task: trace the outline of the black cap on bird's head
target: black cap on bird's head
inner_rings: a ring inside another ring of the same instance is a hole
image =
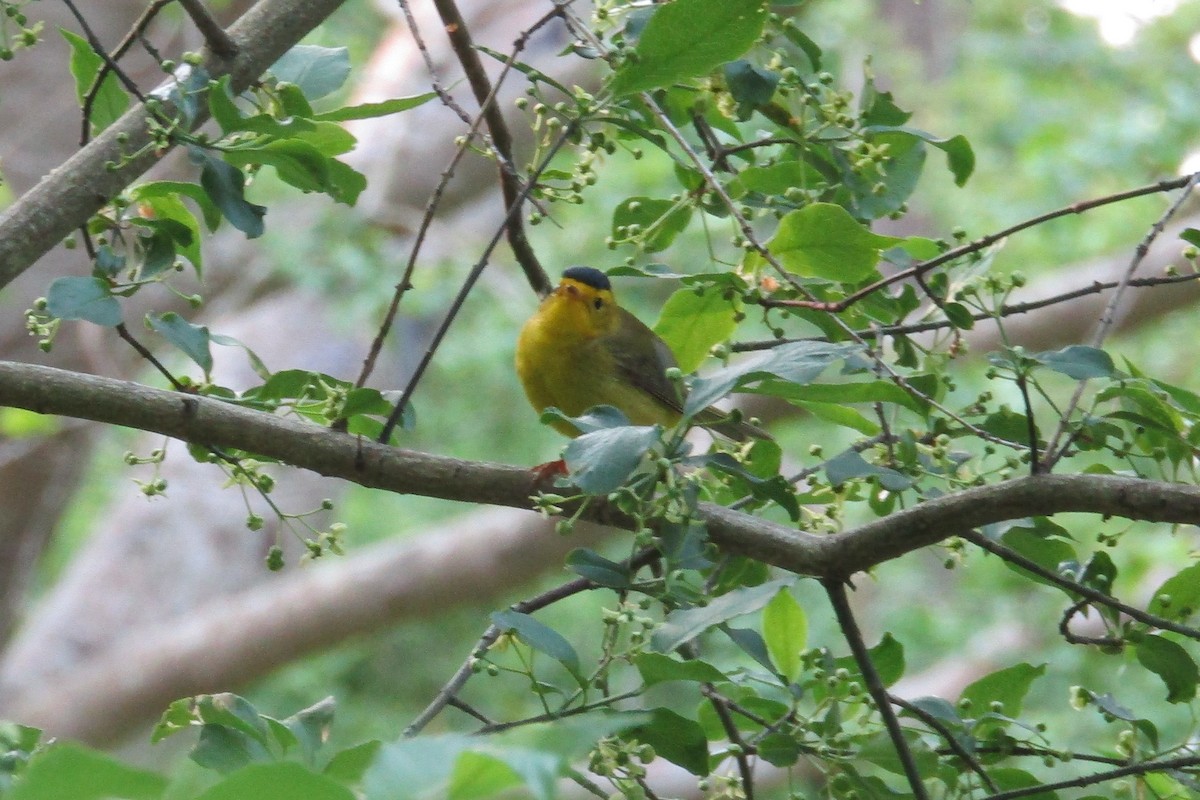
[[[586,285],[598,290],[611,290],[611,284],[608,277],[604,273],[597,269],[585,266],[573,266],[564,271],[562,277],[566,279],[570,279]]]

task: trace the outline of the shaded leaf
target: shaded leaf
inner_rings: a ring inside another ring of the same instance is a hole
[[[699,724],[665,708],[655,708],[651,713],[650,721],[631,728],[625,735],[652,746],[658,755],[696,775],[707,775],[709,771],[708,740]]]
[[[578,548],[570,552],[566,559],[566,566],[577,574],[598,585],[616,589],[625,589],[631,586],[630,571],[627,566],[603,557],[593,550],[585,548]]]
[[[614,208],[612,223],[612,235],[615,241],[634,240],[647,253],[658,252],[668,247],[687,226],[693,212],[690,205],[669,200],[638,196],[625,199]],[[630,226],[635,226],[631,231]]]
[[[1115,372],[1115,366],[1110,356],[1105,352],[1097,348],[1081,345],[1073,345],[1054,351],[1045,351],[1029,357],[1048,368],[1078,380],[1105,377],[1112,377]]]
[[[659,652],[670,652],[699,635],[709,628],[739,616],[757,611],[768,603],[781,588],[791,585],[795,578],[782,578],[755,586],[736,589],[714,598],[708,605],[684,609],[677,609],[669,613],[661,626],[653,633],[652,646]]]
[[[1158,635],[1151,634],[1145,636],[1136,642],[1136,655],[1139,662],[1147,669],[1159,676],[1167,687],[1167,701],[1171,703],[1187,702],[1195,698],[1198,681],[1200,683],[1200,673],[1194,660],[1180,644]]]
[[[146,317],[148,325],[181,350],[208,374],[212,369],[213,361],[210,349],[210,335],[207,327],[194,325],[183,318],[175,312],[166,312],[162,314],[149,313]]]
[[[1023,701],[1033,682],[1044,674],[1046,669],[1044,664],[1035,667],[1027,663],[1020,663],[1009,667],[996,671],[973,682],[961,691],[960,700],[970,700],[971,714],[978,716],[990,710],[993,703],[1000,703],[999,713],[1014,719],[1020,715]]]
[[[47,310],[52,316],[65,320],[84,320],[108,327],[116,326],[122,322],[122,315],[119,303],[111,294],[108,284],[99,278],[73,276],[57,278],[50,286],[47,293]]]
[[[604,495],[619,488],[637,468],[644,457],[659,441],[661,430],[658,426],[625,426],[598,430],[586,433],[572,440],[563,452],[563,458],[570,472],[569,478],[574,485],[591,494]]]
[[[580,672],[579,656],[571,645],[560,633],[538,621],[529,615],[510,610],[493,612],[491,616],[493,623],[502,629],[513,632],[525,644],[549,656],[563,665],[582,685],[584,681]]]
[[[1150,613],[1179,621],[1185,621],[1200,610],[1200,562],[1184,568],[1162,583],[1155,592],[1148,609]]]
[[[715,683],[725,680],[726,676],[713,665],[697,659],[680,661],[663,654],[651,652],[642,652],[635,657],[634,664],[647,686],[670,681],[682,681]]]
[[[256,238],[264,232],[263,218],[267,208],[247,202],[244,197],[245,177],[242,172],[230,164],[211,155],[202,149],[194,146],[188,146],[189,160],[201,166],[201,186],[215,205],[234,227],[246,234],[247,238]]]
[[[420,106],[437,97],[436,92],[427,92],[422,94],[376,102],[343,107],[332,111],[320,113],[313,116],[314,121],[337,122],[375,118],[405,111]]]

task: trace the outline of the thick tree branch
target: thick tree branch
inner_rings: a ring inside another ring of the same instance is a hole
[[[0,405],[136,428],[210,446],[243,449],[328,476],[338,477],[372,488],[482,504],[528,508],[534,487],[531,471],[522,467],[467,461],[381,445],[301,421],[235,406],[226,402],[147,387],[133,383],[26,364],[0,361]],[[982,525],[1024,517],[1069,512],[1085,512],[1153,522],[1200,524],[1200,487],[1115,476],[1085,475],[1036,475],[950,494],[835,535],[817,536],[713,504],[701,504],[701,513],[713,541],[729,552],[745,555],[796,573],[842,579],[883,562]],[[627,528],[634,523],[609,504],[592,502],[583,518]]]
[[[0,214],[0,289],[11,282],[66,236],[81,226],[114,196],[161,159],[163,152],[147,147],[151,141],[146,127],[150,116],[143,105],[137,105]],[[242,91],[282,55],[341,5],[343,0],[261,0],[226,31],[239,52],[234,59],[226,59],[212,53],[205,53],[204,68],[214,77],[230,75],[234,92]],[[141,153],[124,162],[126,153]]]

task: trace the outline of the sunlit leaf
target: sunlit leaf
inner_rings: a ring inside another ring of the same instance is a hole
[[[901,239],[875,234],[855,219],[842,207],[828,203],[814,203],[787,214],[781,219],[776,233],[767,243],[767,248],[784,267],[800,275],[848,283],[857,283],[871,274],[879,261],[881,251],[900,243]]]
[[[688,78],[703,75],[743,54],[760,35],[766,20],[766,0],[675,0],[657,6],[638,39],[635,56],[620,67],[613,77],[610,87],[615,96],[661,87]]]

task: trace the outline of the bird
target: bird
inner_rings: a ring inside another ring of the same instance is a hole
[[[609,277],[594,267],[572,266],[563,272],[561,282],[542,302],[520,331],[516,351],[516,371],[531,404],[539,413],[554,406],[568,416],[577,417],[593,406],[608,405],[619,409],[633,425],[673,427],[680,421],[687,389],[667,376],[667,371],[678,366],[669,346],[647,326],[616,302]],[[749,438],[770,439],[769,433],[712,406],[694,416],[696,422],[738,442]],[[571,438],[580,435],[579,429],[561,418],[550,423],[557,431]]]

